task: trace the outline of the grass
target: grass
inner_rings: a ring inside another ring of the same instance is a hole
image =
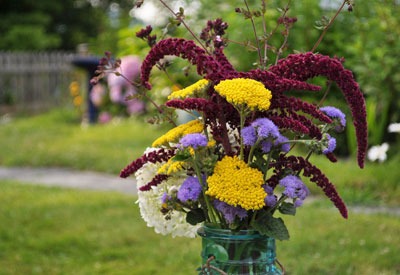
[[[134,197],[115,193],[92,192],[24,185],[9,181],[1,181],[0,186],[0,200],[2,204],[0,211],[0,274],[174,274],[196,274],[194,270],[200,265],[200,239],[173,238],[155,234],[152,229],[147,228],[140,216]],[[291,236],[291,241],[277,242],[278,256],[290,274],[399,274],[400,268],[398,257],[400,250],[400,219],[391,216],[351,214],[349,220],[342,219],[336,211],[326,204],[318,203],[301,207],[296,217],[285,217]]]
[[[82,128],[77,120],[77,115],[71,110],[62,109],[52,111],[38,116],[17,118],[10,123],[0,126],[0,165],[17,166],[61,166],[84,170],[94,170],[116,174],[134,159],[142,155],[145,148],[154,140],[165,131],[145,123],[140,119],[130,119],[105,125],[98,125]],[[335,185],[345,201],[349,203],[380,204],[398,205],[400,201],[400,186],[398,182],[400,171],[397,167],[400,162],[400,156],[395,156],[383,164],[375,164],[367,163],[365,169],[359,169],[354,159],[342,160],[335,164],[329,162],[325,157],[312,155],[311,161],[324,172]],[[309,184],[313,193],[322,194],[318,187],[313,184]]]
[[[372,163],[366,162],[365,169],[360,169],[354,159],[341,159],[336,163],[331,163],[323,156],[315,156],[313,155],[310,160],[317,167],[326,174],[326,175],[336,187],[339,193],[345,201],[351,204],[368,204],[372,205],[383,204],[398,206],[400,202],[400,187],[399,183],[400,175],[400,170],[398,166],[400,162],[400,155],[395,156],[385,163]],[[322,194],[318,187],[314,183],[307,184],[313,193],[318,194]]]
[[[144,149],[152,143],[163,131],[144,122],[140,119],[129,119],[103,125],[99,124],[82,128],[77,119],[77,115],[72,110],[60,109],[36,116],[17,118],[10,123],[0,126],[0,164],[11,166],[61,166],[84,170],[94,170],[118,174],[120,170],[132,161],[143,154]]]

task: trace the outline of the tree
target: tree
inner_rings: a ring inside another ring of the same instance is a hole
[[[74,50],[79,43],[86,43],[91,39],[95,39],[100,33],[109,30],[111,25],[110,16],[110,7],[118,8],[117,16],[126,14],[127,15],[133,4],[126,0],[111,1],[105,0],[65,0],[61,1],[45,0],[36,1],[26,0],[3,0],[1,4],[0,17],[0,50],[28,50],[33,51],[38,50],[53,49]]]

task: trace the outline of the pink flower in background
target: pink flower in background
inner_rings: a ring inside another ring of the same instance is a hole
[[[99,123],[104,124],[108,123],[112,118],[112,115],[110,113],[106,112],[101,112],[99,115],[98,119]]]
[[[125,96],[136,94],[136,90],[127,80],[120,76],[113,74],[109,74],[107,78],[107,82],[110,89],[110,98],[113,103],[118,103],[122,104],[127,105],[127,111],[129,114],[138,113],[144,111],[145,106],[143,102],[139,100],[135,99],[125,101]],[[130,80],[134,80],[138,76],[140,69],[141,64],[140,59],[136,56],[130,55],[132,56],[126,56],[121,58],[121,66],[116,70]]]
[[[102,104],[103,100],[104,95],[105,97],[106,91],[105,87],[101,84],[98,84],[94,86],[93,87],[90,93],[90,97],[93,104],[98,107]]]

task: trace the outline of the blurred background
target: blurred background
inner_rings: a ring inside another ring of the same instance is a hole
[[[169,13],[157,0],[145,0],[139,9],[133,0],[76,0],[54,1],[2,0],[0,14],[0,203],[0,274],[194,274],[200,263],[200,239],[173,238],[158,235],[141,220],[134,195],[123,192],[86,191],[56,187],[43,187],[36,171],[44,178],[47,174],[66,182],[66,172],[80,176],[81,171],[92,171],[117,178],[120,170],[143,153],[156,137],[168,129],[157,124],[158,118],[153,106],[141,99],[126,101],[125,97],[137,92],[119,77],[108,76],[94,86],[89,83],[100,58],[106,50],[122,60],[122,72],[133,80],[139,76],[141,62],[149,50],[147,43],[134,35],[141,29],[151,24],[156,38],[179,37],[193,39],[182,25],[178,26]],[[353,71],[366,99],[370,150],[365,169],[359,169],[355,162],[356,144],[353,127],[349,127],[337,137],[339,162],[331,163],[322,157],[314,156],[310,160],[330,178],[350,208],[349,220],[343,220],[316,186],[309,184],[315,199],[298,211],[296,217],[287,221],[292,240],[278,243],[278,257],[291,274],[400,274],[400,168],[400,99],[400,0],[353,0],[352,11],[346,7],[338,16],[318,47],[316,52],[345,59],[344,67]],[[221,18],[230,25],[227,30],[229,39],[245,45],[248,41],[255,45],[251,22],[235,12],[235,8],[244,8],[243,1],[181,0],[165,2],[175,11],[183,7],[186,22],[198,36],[208,21]],[[291,0],[288,16],[298,18],[290,31],[287,44],[281,57],[311,50],[325,27],[343,1],[337,0]],[[172,91],[187,86],[199,79],[194,68],[182,60],[170,58],[167,70],[174,82],[170,81],[161,70],[153,69],[151,80],[153,88],[148,94],[161,105]],[[257,53],[248,47],[231,42],[225,49],[226,56],[238,71],[247,71],[256,67]],[[265,19],[268,33],[273,30],[288,1],[268,0]],[[347,115],[348,125],[352,124],[350,112],[339,89],[334,84],[323,105],[339,107]],[[281,25],[270,39],[269,63],[275,63],[276,50],[282,46],[284,29]],[[299,96],[312,102],[320,102],[322,94],[298,93]],[[252,9],[260,9],[261,1],[248,1]],[[256,18],[257,30],[262,34],[262,20]],[[312,82],[324,86],[326,79],[318,78]],[[32,173],[19,178],[28,167]],[[124,182],[134,187],[135,183],[132,179]]]

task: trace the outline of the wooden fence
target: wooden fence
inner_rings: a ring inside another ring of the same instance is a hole
[[[21,109],[36,109],[42,106],[47,106],[57,105],[63,102],[68,96],[68,88],[70,83],[73,79],[74,68],[71,62],[77,55],[73,53],[59,52],[20,53],[19,53],[0,52],[0,107],[11,107]]]

